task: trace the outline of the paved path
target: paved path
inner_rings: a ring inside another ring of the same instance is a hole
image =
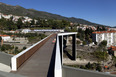
[[[0,51],[0,71],[9,72],[11,71],[10,65],[11,61],[11,57],[14,55],[10,55]],[[1,77],[1,76],[0,75],[0,77]]]
[[[24,75],[22,76],[33,77],[47,77],[48,72],[49,68],[52,55],[54,46],[54,44],[52,44],[52,42],[55,37],[56,36],[51,37],[37,52],[33,55],[32,56],[32,57],[27,60],[18,70],[19,71],[13,73]]]
[[[6,72],[0,71],[0,77],[27,77],[25,76],[24,76],[16,74]]]

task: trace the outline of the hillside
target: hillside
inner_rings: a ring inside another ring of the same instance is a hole
[[[22,7],[17,5],[17,6],[8,5],[0,2],[0,13],[7,14],[11,14],[19,16],[27,16],[33,18],[37,18],[37,17],[41,18],[54,19],[60,19],[61,21],[61,19],[70,21],[76,23],[84,24],[91,25],[101,25],[99,24],[93,23],[86,20],[72,17],[71,18],[65,17],[59,15],[46,12],[34,10],[35,9],[26,9]]]

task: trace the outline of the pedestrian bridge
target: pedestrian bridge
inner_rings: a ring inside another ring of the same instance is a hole
[[[113,75],[105,74],[103,73],[95,72],[79,69],[66,66],[65,67],[62,63],[64,43],[63,39],[68,36],[72,36],[72,60],[76,60],[76,51],[75,53],[76,47],[76,34],[78,33],[74,32],[70,32],[72,33],[64,33],[52,34],[49,36],[38,42],[25,50],[18,54],[13,57],[12,56],[11,62],[11,66],[12,70],[11,73],[17,75],[21,75],[21,77],[116,77]],[[56,39],[56,43],[51,42],[55,39]]]

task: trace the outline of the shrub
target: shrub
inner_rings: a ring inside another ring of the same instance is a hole
[[[97,51],[96,50],[93,54],[94,56],[100,60],[106,60],[108,56],[107,52]]]

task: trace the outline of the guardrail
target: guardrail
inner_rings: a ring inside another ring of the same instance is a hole
[[[54,73],[54,77],[62,77],[62,67],[61,60],[60,51],[59,40],[59,36],[57,34],[56,46],[56,50],[55,63]]]
[[[64,36],[73,35],[77,34],[77,32],[70,32],[70,33],[59,33],[59,34],[57,34],[57,39],[56,39],[56,54],[55,54],[55,67],[54,67],[54,77],[62,77],[63,39]],[[62,43],[62,45],[60,46],[60,42]],[[62,37],[62,39],[60,39],[60,36]],[[75,39],[76,37],[73,37],[75,40],[77,39]],[[73,43],[74,44],[73,46],[75,46],[75,43]],[[75,52],[75,50],[73,52]],[[73,41],[75,42],[74,40]],[[76,48],[73,48],[76,49]],[[60,47],[61,47],[61,48]],[[61,51],[60,51],[61,50]],[[71,76],[70,77],[71,77]]]
[[[36,43],[30,47],[23,51],[11,58],[11,65],[12,71],[17,71],[18,68],[28,59],[42,46],[44,46],[42,45],[46,43],[45,42],[49,40],[52,36],[56,35],[57,34],[52,34],[47,37]]]

